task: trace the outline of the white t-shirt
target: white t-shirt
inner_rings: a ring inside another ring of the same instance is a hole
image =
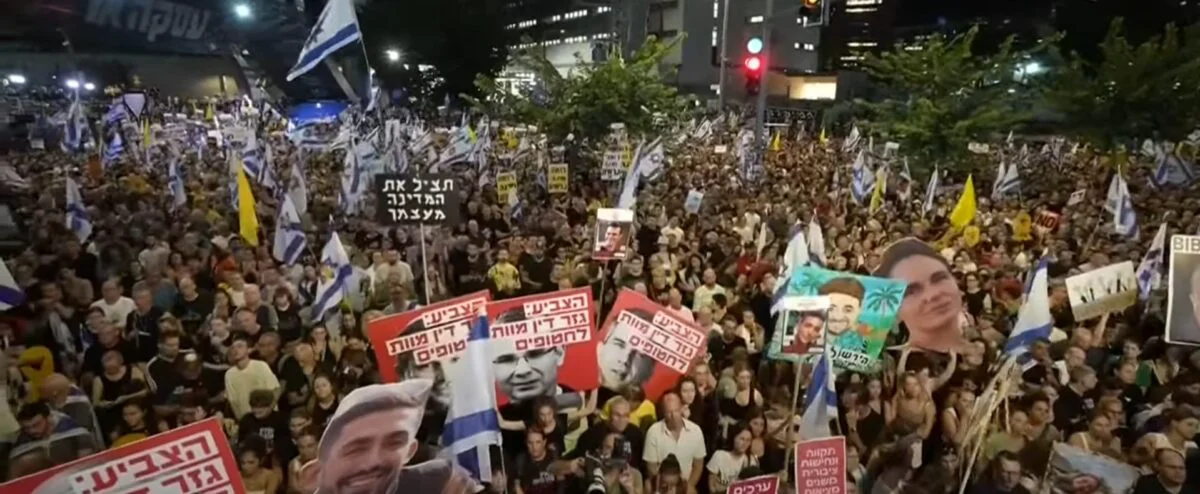
[[[91,307],[96,307],[100,308],[104,311],[106,318],[110,323],[123,328],[129,314],[135,310],[135,303],[131,298],[122,296],[117,299],[115,303],[111,304],[107,303],[103,298],[97,300],[91,304]]]
[[[670,455],[674,454],[680,465],[681,476],[685,479],[689,477],[693,462],[697,460],[703,460],[706,455],[706,450],[704,436],[700,426],[693,422],[685,419],[683,427],[677,440],[669,431],[664,419],[655,423],[647,430],[643,455],[643,460],[650,463],[660,463]]]
[[[726,486],[737,480],[739,475],[743,468],[757,464],[754,458],[748,455],[743,455],[736,457],[727,451],[723,450],[717,450],[707,464],[707,470],[713,475],[719,476],[720,484]]]

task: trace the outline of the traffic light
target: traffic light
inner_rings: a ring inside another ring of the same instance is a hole
[[[763,40],[758,37],[752,37],[747,42],[746,46],[748,54],[743,61],[743,69],[745,81],[745,90],[748,95],[758,95],[762,77],[765,70],[765,64],[764,59],[761,53],[764,47]]]
[[[819,9],[821,5],[821,0],[803,0],[804,7],[812,9],[815,8]]]
[[[822,0],[802,0],[802,6],[800,10],[800,15],[804,20],[804,25],[806,26],[823,24],[824,20],[824,14]]]

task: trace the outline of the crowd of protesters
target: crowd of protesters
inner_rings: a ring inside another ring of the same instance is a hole
[[[265,138],[281,168],[300,159],[308,181],[310,204],[304,219],[310,251],[291,267],[272,258],[269,234],[277,203],[270,191],[257,194],[263,234],[257,249],[238,236],[237,213],[229,207],[225,160],[216,144],[184,156],[189,204],[173,209],[165,182],[167,168],[127,158],[95,176],[82,158],[55,150],[11,153],[0,159],[28,181],[28,187],[0,186],[28,243],[4,260],[27,298],[0,318],[6,386],[0,387],[0,478],[12,479],[210,417],[221,417],[239,459],[243,480],[249,492],[303,492],[300,467],[316,458],[321,432],[347,392],[380,379],[365,324],[375,318],[487,288],[497,299],[591,285],[604,314],[621,288],[636,289],[711,332],[706,357],[654,404],[634,389],[601,392],[578,410],[561,411],[546,402],[506,411],[503,469],[489,490],[530,494],[586,492],[589,459],[602,458],[608,493],[722,493],[737,478],[790,471],[792,376],[806,368],[767,360],[763,350],[777,328],[770,308],[779,260],[792,227],[815,217],[824,229],[830,269],[866,275],[878,268],[883,246],[910,235],[937,245],[963,291],[966,346],[945,356],[906,347],[904,327],[895,330],[874,374],[843,372],[838,377],[840,412],[836,428],[847,440],[846,477],[858,492],[958,493],[970,452],[962,448],[977,396],[987,385],[1013,322],[1031,262],[1049,255],[1055,335],[1033,347],[1034,361],[988,430],[966,488],[975,494],[1038,492],[1047,477],[1050,451],[1056,441],[1127,463],[1141,472],[1135,493],[1176,493],[1200,490],[1200,353],[1165,343],[1162,293],[1124,312],[1085,321],[1074,320],[1062,280],[1067,276],[1125,260],[1140,262],[1159,220],[1173,233],[1195,233],[1200,225],[1200,194],[1196,187],[1154,190],[1145,186],[1149,165],[1135,162],[1126,171],[1143,230],[1136,241],[1109,234],[1112,217],[1098,205],[1113,170],[1087,150],[1055,157],[1033,153],[1022,167],[1024,187],[999,201],[979,200],[979,242],[943,236],[958,192],[941,192],[931,213],[922,212],[923,187],[897,182],[887,189],[886,206],[874,214],[850,199],[849,155],[839,142],[789,136],[766,159],[766,178],[752,185],[735,178],[734,156],[713,149],[734,139],[725,130],[669,148],[666,174],[640,190],[630,256],[618,263],[590,261],[596,208],[612,205],[617,183],[602,183],[597,163],[573,161],[569,194],[549,195],[528,172],[520,187],[524,209],[519,217],[470,171],[464,171],[461,222],[423,230],[378,225],[370,214],[350,218],[336,214],[340,152],[300,151],[280,135]],[[355,266],[350,296],[335,313],[309,314],[322,271],[316,251],[336,228]],[[83,243],[64,225],[63,178],[78,176],[95,230]],[[1015,239],[1013,221],[1019,212],[1061,212],[1061,224],[1026,240]],[[441,424],[426,419],[414,463],[437,455]],[[699,215],[685,212],[684,200],[691,188],[706,192]],[[758,256],[755,236],[764,223],[774,239]],[[1070,191],[1087,188],[1090,200],[1068,209]],[[945,181],[960,184],[967,178],[953,171]]]

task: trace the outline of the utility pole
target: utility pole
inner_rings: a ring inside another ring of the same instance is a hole
[[[726,78],[728,62],[727,51],[727,39],[729,27],[729,8],[730,0],[724,0],[721,13],[722,19],[722,27],[720,43],[719,66],[719,75],[718,92],[719,102],[718,109],[724,110],[726,98]]]
[[[767,21],[773,17],[774,0],[766,0],[766,9],[763,16],[762,29],[763,44],[766,54],[763,73],[759,82],[760,86],[757,97],[754,127],[753,151],[757,157],[759,170],[763,169],[762,161],[764,157],[765,142],[763,136],[767,90],[767,82],[770,72],[770,67],[775,57],[775,53],[771,47],[771,23]]]

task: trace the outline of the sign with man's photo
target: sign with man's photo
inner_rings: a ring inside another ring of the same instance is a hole
[[[1125,261],[1066,278],[1065,282],[1073,314],[1077,321],[1084,321],[1110,313],[1119,312],[1137,303],[1138,286],[1132,261]]]
[[[597,217],[595,234],[592,252],[592,258],[599,261],[616,260],[624,260],[627,254],[628,244],[631,233],[634,214],[632,210],[611,208],[602,208],[597,210]]]
[[[1170,242],[1170,253],[1166,341],[1179,344],[1200,345],[1200,236],[1172,235]]]
[[[669,309],[632,290],[626,289],[620,291],[611,310],[597,334],[597,363],[603,387],[618,392],[627,386],[640,387],[647,399],[654,401],[678,382],[679,378],[687,373],[691,365],[705,350],[708,335],[706,331],[681,318]]]
[[[596,390],[599,381],[596,360],[596,311],[590,286],[573,289],[491,302],[487,304],[492,352],[493,371],[499,391],[496,396],[498,404],[530,402],[540,397],[549,397],[577,403],[571,392]]]

